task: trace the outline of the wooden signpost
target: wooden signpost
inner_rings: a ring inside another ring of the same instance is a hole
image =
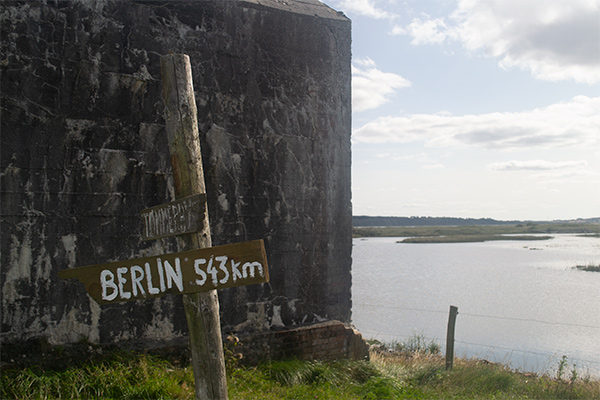
[[[269,277],[264,245],[262,240],[212,247],[208,216],[195,101],[189,57],[183,54],[171,55],[161,57],[161,70],[165,108],[165,118],[177,201],[143,210],[141,214],[145,225],[141,236],[145,240],[177,235],[184,244],[181,252],[64,270],[58,272],[61,279],[77,278],[84,284],[90,296],[100,304],[128,301],[157,297],[167,294],[182,294],[188,328],[197,399],[227,399],[227,387],[220,324],[218,299],[216,289],[267,282]]]
[[[99,304],[103,304],[159,297],[166,294],[183,294],[267,282],[269,278],[263,241],[258,240],[247,242],[213,247],[163,255],[76,268],[59,271],[59,277],[64,279],[77,278],[83,283],[90,296]]]

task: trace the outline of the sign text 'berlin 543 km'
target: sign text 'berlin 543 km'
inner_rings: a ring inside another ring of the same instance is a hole
[[[163,255],[62,270],[58,273],[62,279],[77,278],[84,284],[90,296],[100,304],[112,303],[158,297],[167,294],[178,294],[189,293],[268,282],[269,277],[263,240],[251,241]]]

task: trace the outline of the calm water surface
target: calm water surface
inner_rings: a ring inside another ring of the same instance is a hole
[[[575,265],[600,264],[600,238],[554,235],[553,239],[545,241],[502,241],[478,243],[438,244],[396,244],[401,238],[382,238],[354,239],[353,258],[353,322],[365,337],[386,341],[403,340],[416,334],[436,340],[444,350],[449,306],[457,306],[459,310],[456,325],[455,355],[480,358],[507,363],[523,371],[554,373],[563,354],[568,357],[570,371],[575,363],[579,374],[588,372],[595,377],[600,377],[600,273],[574,270]]]

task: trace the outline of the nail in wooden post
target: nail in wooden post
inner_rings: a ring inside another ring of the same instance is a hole
[[[183,54],[172,54],[161,57],[161,69],[165,117],[176,195],[177,199],[206,192],[203,173],[196,108],[189,57]],[[196,399],[227,399],[227,386],[221,335],[218,298],[216,290],[182,295],[187,319],[195,382]],[[187,250],[211,247],[211,237],[207,209],[204,213],[203,229],[197,233],[189,234],[181,236]]]
[[[446,370],[452,369],[453,365],[454,355],[454,345],[455,327],[456,317],[458,313],[458,308],[454,306],[450,306],[447,332],[446,351]]]

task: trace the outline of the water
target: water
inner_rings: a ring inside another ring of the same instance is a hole
[[[575,364],[578,373],[600,378],[600,273],[574,270],[575,265],[600,264],[600,239],[570,235],[554,235],[553,239],[542,241],[496,241],[480,243],[433,244],[396,244],[401,238],[354,238],[353,257],[353,322],[365,337],[386,341],[402,341],[417,334],[437,341],[444,350],[450,304],[458,307],[455,335],[455,354],[459,356],[484,358],[493,362],[503,362],[518,370],[554,374],[563,355],[568,357],[568,375]]]

